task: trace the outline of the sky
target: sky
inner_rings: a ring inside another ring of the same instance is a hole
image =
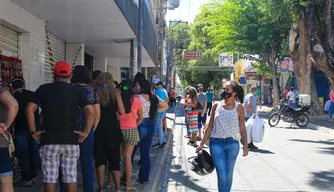
[[[194,20],[196,16],[196,15],[200,13],[200,6],[204,4],[210,2],[210,0],[180,0],[180,3],[179,8],[177,8],[173,10],[168,10],[167,12],[167,16],[166,20],[168,24],[170,20],[178,20],[187,21],[192,23]]]

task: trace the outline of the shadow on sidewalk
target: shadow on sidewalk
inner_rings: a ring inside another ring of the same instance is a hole
[[[175,172],[171,171],[168,173],[169,177],[169,183],[172,180],[176,182],[175,186],[187,186],[187,189],[199,192],[208,192],[208,190],[200,186],[201,182],[200,180],[196,179],[194,179],[190,180],[190,176],[186,176],[186,174],[184,170],[183,171],[180,165],[173,165],[172,167],[171,165],[171,170],[178,170]],[[168,191],[168,187],[167,186],[166,191]]]
[[[256,149],[254,150],[249,150],[249,152],[257,153],[266,154],[276,154],[273,152],[268,150],[262,149]]]
[[[306,140],[296,139],[292,139],[289,141],[304,142],[319,144],[322,144],[327,146],[329,147],[322,147],[318,148],[319,150],[319,152],[324,153],[331,154],[329,155],[334,155],[334,139],[331,139],[326,141],[322,141]],[[333,187],[334,185],[334,179],[333,181]]]
[[[328,171],[314,172],[312,174],[313,176],[311,182],[310,180],[310,185],[311,185],[319,189],[319,190],[328,191],[334,191],[334,170],[330,170],[332,171]]]

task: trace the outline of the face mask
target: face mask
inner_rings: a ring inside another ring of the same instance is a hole
[[[199,92],[203,92],[203,88],[199,88],[199,90],[198,88]]]
[[[135,94],[140,94],[141,92],[141,88],[136,88],[136,86],[133,90]]]
[[[211,92],[211,90],[208,90],[208,92]]]
[[[225,91],[223,91],[222,96],[225,100],[227,100],[232,97],[232,93],[229,93]]]

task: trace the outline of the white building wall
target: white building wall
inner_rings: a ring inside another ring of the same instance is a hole
[[[93,70],[99,70],[103,72],[106,72],[107,70],[107,58],[105,57],[97,57],[99,58],[94,58],[93,63]]]
[[[71,64],[71,67],[74,63],[75,57],[78,55],[75,65],[84,65],[84,58],[85,48],[84,44],[72,44],[68,43],[67,45],[66,43],[66,61]],[[81,50],[80,48],[81,46]]]
[[[0,23],[8,23],[13,26],[13,29],[22,33],[19,37],[19,57],[22,61],[23,71],[24,77],[26,81],[27,88],[31,90],[35,90],[43,83],[44,79],[44,71],[43,67],[44,63],[45,49],[44,45],[45,41],[45,21],[37,17],[15,4],[9,0],[0,0]]]
[[[113,79],[117,81],[119,84],[120,82],[120,68],[118,67],[116,67],[109,65],[107,67],[107,72],[111,73],[113,77]]]

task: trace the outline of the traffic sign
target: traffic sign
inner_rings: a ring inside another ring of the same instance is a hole
[[[184,51],[184,59],[187,60],[201,60],[202,58],[202,52],[200,51]]]

